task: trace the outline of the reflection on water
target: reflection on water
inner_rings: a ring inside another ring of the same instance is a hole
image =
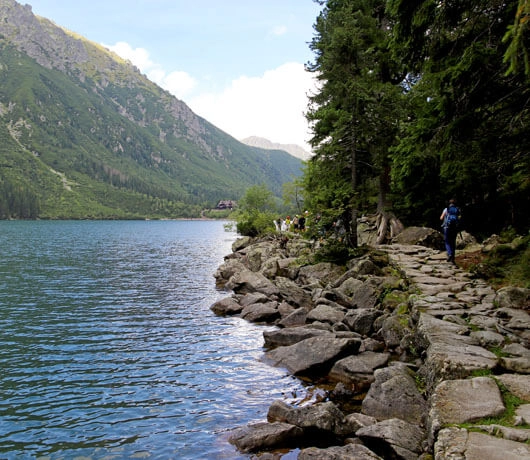
[[[228,293],[216,291],[213,273],[230,249],[235,234],[225,232],[222,222],[186,221],[132,222],[0,222],[0,240],[2,251],[0,268],[0,458],[133,458],[241,458],[222,437],[228,429],[265,418],[268,407],[275,398],[290,399],[303,392],[300,383],[282,370],[269,367],[261,361],[263,327],[249,324],[237,318],[218,318],[210,312],[210,305]]]

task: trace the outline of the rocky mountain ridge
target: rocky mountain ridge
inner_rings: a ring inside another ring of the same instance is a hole
[[[306,151],[303,147],[295,144],[289,144],[275,143],[267,139],[261,137],[255,136],[251,136],[241,140],[244,144],[265,149],[272,150],[282,150],[287,152],[292,155],[305,161],[311,157],[311,153]]]
[[[34,15],[29,5],[22,6],[14,0],[0,0],[0,157],[0,175],[3,179],[4,195],[19,194],[18,203],[36,203],[30,216],[19,210],[7,209],[12,201],[0,202],[0,218],[32,217],[55,218],[177,217],[195,215],[203,206],[214,205],[219,199],[239,199],[251,185],[263,184],[280,197],[283,183],[302,173],[300,160],[283,151],[246,146],[194,113],[186,104],[147,79],[129,62],[100,46],[43,18]]]

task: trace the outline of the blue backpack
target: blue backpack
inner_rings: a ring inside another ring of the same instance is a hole
[[[448,229],[456,230],[458,228],[459,222],[460,212],[459,208],[453,205],[451,205],[447,208],[446,225]]]

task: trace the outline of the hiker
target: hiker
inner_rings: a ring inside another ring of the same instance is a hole
[[[460,217],[460,210],[456,205],[454,199],[450,199],[448,207],[444,209],[440,217],[444,231],[444,237],[447,254],[447,261],[450,262],[455,263],[456,240],[457,236]]]

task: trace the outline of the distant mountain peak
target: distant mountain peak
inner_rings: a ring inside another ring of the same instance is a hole
[[[295,157],[299,158],[303,160],[307,160],[311,157],[311,153],[306,151],[303,147],[295,144],[286,144],[274,143],[267,139],[261,137],[255,136],[251,136],[241,140],[241,142],[247,145],[264,149],[271,150],[281,150],[285,151]]]

